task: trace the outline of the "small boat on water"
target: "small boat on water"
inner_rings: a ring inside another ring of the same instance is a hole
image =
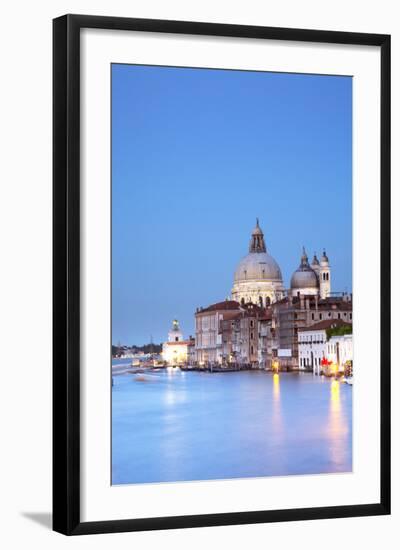
[[[353,385],[353,378],[351,375],[350,377],[346,377],[342,380],[346,383],[350,385]]]
[[[147,372],[148,369],[140,368],[131,368],[126,371],[127,372],[131,374],[142,374],[146,372]]]
[[[136,382],[156,382],[158,379],[158,377],[146,374],[142,374],[136,373],[134,380]]]

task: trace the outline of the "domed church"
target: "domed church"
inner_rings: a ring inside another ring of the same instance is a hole
[[[330,295],[331,291],[330,269],[329,260],[324,249],[320,262],[315,253],[310,266],[304,246],[298,269],[293,273],[290,283],[290,290],[285,291],[281,271],[277,262],[267,251],[264,239],[264,235],[261,229],[257,218],[255,227],[252,233],[249,248],[249,252],[239,263],[235,271],[233,288],[231,294],[233,300],[243,304],[252,303],[263,307],[280,300],[289,294],[294,297],[303,295],[314,296],[324,299]]]
[[[242,304],[250,302],[264,307],[284,297],[284,288],[282,276],[280,268],[276,261],[267,251],[264,239],[264,235],[260,227],[257,219],[255,228],[252,233],[249,248],[249,252],[239,263],[235,272],[232,293],[232,299]]]

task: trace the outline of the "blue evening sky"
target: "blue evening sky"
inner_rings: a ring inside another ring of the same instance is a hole
[[[164,341],[173,318],[178,318],[185,336],[194,335],[194,312],[197,307],[224,300],[230,294],[235,266],[247,252],[251,232],[258,216],[265,236],[267,250],[279,263],[287,288],[292,272],[298,267],[303,243],[311,260],[315,250],[320,257],[324,246],[331,263],[332,291],[352,291],[352,77],[121,65],[112,65],[112,341],[130,345]]]

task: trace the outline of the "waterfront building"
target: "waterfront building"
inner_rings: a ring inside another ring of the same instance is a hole
[[[353,341],[352,334],[345,334],[343,335],[333,335],[327,344],[327,357],[328,361],[333,363],[337,368],[339,373],[344,373],[347,367],[351,365],[352,367],[353,357]]]
[[[195,314],[196,320],[196,363],[200,366],[220,365],[218,366],[258,367],[259,344],[258,327],[258,318],[265,313],[264,309],[253,303],[242,305],[234,301],[226,301],[211,305],[206,308],[199,308]]]
[[[280,299],[284,296],[284,288],[282,276],[280,268],[278,264],[275,260],[267,251],[264,239],[264,235],[260,227],[257,219],[255,228],[252,233],[249,248],[249,253],[239,262],[234,275],[234,282],[231,294],[233,300],[242,304],[251,303],[264,307]]]
[[[352,334],[334,335],[335,330],[339,329],[345,333],[345,329],[351,330],[351,324],[347,323],[340,319],[325,320],[308,327],[303,327],[298,330],[298,366],[299,370],[310,371],[317,375],[322,374],[330,374],[340,372],[344,372],[345,365],[347,361],[352,361]],[[334,371],[329,367],[333,366]]]
[[[277,357],[281,368],[290,370],[299,368],[298,356],[299,358],[298,331],[301,329],[310,327],[322,321],[330,321],[337,320],[352,323],[352,305],[351,296],[345,294],[341,296],[329,297],[321,300],[318,296],[305,296],[301,294],[295,297],[290,295],[277,303],[271,305],[273,324],[275,331],[275,348],[272,349],[272,355]]]
[[[219,324],[219,332],[221,339],[221,365],[237,364],[238,360],[238,357],[236,345],[236,333],[238,329],[237,321],[240,317],[241,314],[240,309],[230,312],[226,312]]]
[[[176,365],[185,364],[188,362],[189,352],[189,348],[191,345],[191,339],[185,341],[179,326],[178,320],[175,319],[169,332],[168,333],[168,341],[163,344],[162,358],[169,365]]]
[[[195,341],[195,338],[191,337],[189,337],[188,348],[188,364],[190,365],[194,365],[196,361]]]
[[[205,308],[199,308],[196,313],[196,334],[194,356],[194,364],[201,366],[233,364],[239,366],[248,366],[271,369],[274,362],[282,370],[292,370],[300,368],[311,370],[312,362],[303,361],[299,362],[299,344],[298,335],[301,330],[311,328],[322,322],[328,325],[333,322],[340,324],[352,322],[352,305],[350,296],[331,297],[323,300],[315,296],[294,296],[289,296],[264,308],[251,303],[242,305],[234,301],[227,301],[213,304]]]
[[[210,364],[222,364],[224,359],[229,356],[232,350],[231,340],[223,342],[221,324],[224,320],[231,322],[239,312],[240,306],[238,302],[230,300],[213,304],[205,308],[198,308],[195,314],[195,326],[196,330],[195,341],[195,355],[197,366],[206,366]],[[226,327],[231,325],[223,325]]]
[[[272,309],[268,307],[258,319],[258,363],[260,368],[267,369],[271,369],[273,360],[277,355],[276,351],[278,347],[276,339],[276,334],[274,320],[272,316]]]
[[[238,314],[233,322],[232,349],[234,360],[240,366],[250,367],[255,368],[259,367],[258,353],[259,347],[259,332],[258,325],[259,319],[265,310],[256,304],[249,303],[241,306]]]

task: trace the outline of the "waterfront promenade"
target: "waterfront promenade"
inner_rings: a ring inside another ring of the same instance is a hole
[[[179,369],[168,369],[143,375],[123,374],[115,376],[112,391],[112,484],[162,482],[348,472],[352,470],[352,387],[337,381],[307,374],[283,373],[276,375],[262,371],[219,373],[184,372]]]

